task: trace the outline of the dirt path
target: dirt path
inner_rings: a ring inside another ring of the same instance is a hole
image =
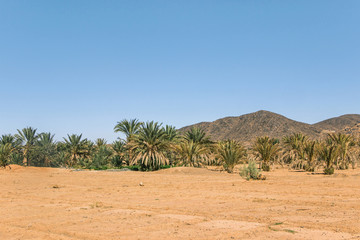
[[[245,181],[236,174],[219,173],[204,169],[184,168],[174,168],[151,173],[135,172],[117,172],[73,171],[62,169],[36,168],[24,168],[13,166],[13,170],[0,170],[0,239],[183,239],[340,239],[360,239],[360,170],[339,171],[335,176],[313,175],[302,172],[290,172],[286,170],[277,170],[267,174],[267,181]],[[138,186],[141,181],[145,186]]]

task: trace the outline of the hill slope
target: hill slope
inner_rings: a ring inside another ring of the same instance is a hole
[[[323,130],[334,131],[341,131],[346,128],[351,127],[352,127],[358,123],[360,123],[360,115],[358,114],[346,114],[348,115],[344,115],[337,117],[328,119],[315,124],[313,125],[316,127]]]
[[[217,120],[213,122],[202,122],[179,129],[180,133],[188,130],[192,127],[199,127],[205,130],[206,133],[210,135],[211,139],[215,141],[229,139],[233,139],[246,142],[251,141],[257,137],[266,135],[271,137],[278,138],[294,133],[301,132],[313,138],[319,138],[324,135],[324,133],[331,131],[341,131],[346,128],[353,126],[360,122],[360,115],[357,114],[345,115],[338,117],[329,119],[315,124],[309,124],[295,121],[278,114],[271,112],[262,110],[257,112],[243,115],[238,117],[228,117]]]
[[[312,125],[295,121],[278,114],[262,110],[257,112],[244,115],[237,117],[228,117],[217,120],[213,122],[204,122],[185,127],[179,130],[182,132],[187,130],[194,126],[195,127],[200,127],[204,129],[206,133],[210,135],[212,140],[216,140],[233,139],[243,141],[250,141],[258,136],[262,136],[267,135],[271,137],[279,138],[290,133],[301,132],[315,138],[319,136],[321,131]]]

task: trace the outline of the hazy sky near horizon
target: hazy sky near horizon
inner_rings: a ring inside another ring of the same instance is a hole
[[[40,131],[51,131],[60,139],[70,133],[83,133],[84,137],[92,139],[103,137],[111,141],[119,135],[112,132],[116,122],[126,118],[138,118],[143,121],[154,120],[180,127],[203,121],[212,121],[225,116],[237,116],[263,109],[278,113],[295,120],[311,123],[348,113],[360,113],[360,1],[355,0],[255,1],[248,0],[206,1],[113,1],[67,0],[59,1],[37,0],[0,0],[0,78],[1,100],[0,134],[11,133],[26,126],[36,127]]]

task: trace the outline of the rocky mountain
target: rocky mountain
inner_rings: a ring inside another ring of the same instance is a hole
[[[212,140],[219,141],[217,140],[233,139],[246,142],[252,141],[254,139],[259,136],[265,136],[265,135],[276,138],[280,138],[286,135],[294,133],[301,132],[313,138],[319,138],[328,132],[339,131],[352,126],[360,122],[360,115],[355,114],[349,115],[344,115],[339,117],[333,118],[314,124],[309,124],[296,121],[293,120],[272,112],[262,110],[257,112],[243,115],[236,117],[227,117],[211,122],[202,122],[179,129],[180,133],[188,130],[192,127],[199,127],[205,130],[206,133],[210,135]]]
[[[357,123],[353,125],[354,126],[344,128],[342,131],[343,133],[350,134],[357,137],[360,137],[360,123]]]
[[[337,117],[328,119],[315,124],[313,125],[316,127],[323,130],[334,131],[341,131],[345,129],[353,126],[358,123],[360,123],[360,115],[358,114],[346,114],[348,115],[344,115]]]

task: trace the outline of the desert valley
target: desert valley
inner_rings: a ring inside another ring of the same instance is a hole
[[[50,133],[36,133],[36,129],[26,128],[19,130],[17,135],[2,135],[0,143],[0,158],[3,167],[0,171],[1,213],[0,239],[212,239],[360,239],[359,217],[360,213],[360,175],[357,130],[360,120],[359,115],[346,115],[311,125],[297,122],[267,111],[260,111],[255,113],[233,118],[227,118],[208,123],[202,123],[178,130],[152,122],[142,123],[136,119],[119,121],[113,130],[125,133],[126,139],[109,144],[103,139],[92,142],[79,135],[70,135],[61,142],[56,142]]]

